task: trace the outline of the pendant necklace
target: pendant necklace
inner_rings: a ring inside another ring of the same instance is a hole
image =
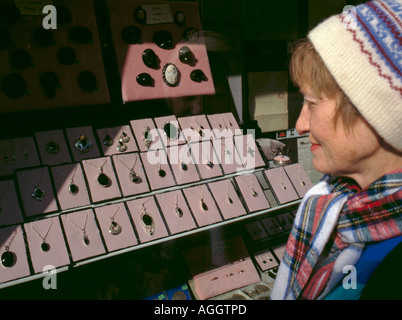
[[[126,126],[123,126],[121,132],[119,139],[120,142],[124,143],[128,143],[130,141],[130,137],[123,131],[125,127]]]
[[[45,168],[42,168],[42,173],[38,183],[36,184],[32,183],[22,172],[22,177],[30,184],[34,187],[34,192],[33,190],[32,196],[35,200],[42,201],[46,194],[46,192],[42,189],[39,188],[42,179],[44,175],[44,172]]]
[[[166,171],[161,168],[161,163],[159,163],[159,168],[157,174],[159,177],[164,178],[166,175]],[[153,165],[156,166],[156,164]]]
[[[179,161],[180,163],[180,168],[182,171],[186,171],[188,170],[188,166],[183,160],[184,154],[182,154]],[[188,150],[188,145],[186,145],[186,146]]]
[[[100,166],[95,165],[90,162],[87,161],[88,164],[98,169],[99,171],[99,173],[97,179],[98,184],[105,188],[110,186],[110,180],[108,176],[103,172],[103,168],[105,164],[106,164],[108,160],[106,159],[104,163]]]
[[[10,182],[8,180],[7,184],[0,197],[0,213],[2,212],[2,208],[1,204],[3,199],[7,193],[8,191]]]
[[[90,242],[88,235],[86,233],[86,226],[88,217],[88,213],[87,213],[84,224],[83,228],[82,228],[76,224],[76,223],[72,221],[67,218],[67,220],[71,223],[82,232],[82,237],[83,243],[86,247],[87,246],[91,243]]]
[[[106,134],[103,140],[104,141],[102,141],[105,146],[109,146],[113,145],[113,140],[109,134],[108,133],[106,128]]]
[[[204,131],[203,133],[204,127],[197,122],[193,116],[193,120],[196,125],[197,129],[197,131],[200,137],[204,137]],[[191,129],[194,130],[195,130],[194,127],[190,126]]]
[[[14,252],[10,251],[10,247],[16,235],[17,230],[14,230],[14,231],[8,244],[8,245],[3,244],[5,249],[5,251],[1,256],[1,262],[4,267],[9,268],[15,265],[16,261],[16,256]]]
[[[50,225],[44,237],[31,225],[31,227],[35,232],[42,240],[41,249],[44,252],[48,252],[50,249],[50,244],[46,242],[46,239],[48,235],[53,224],[53,220],[52,220]]]
[[[76,139],[74,145],[79,152],[85,153],[89,152],[92,148],[94,143],[93,143],[91,139],[84,134],[83,134]]]
[[[142,181],[140,177],[135,171],[134,169],[138,159],[138,156],[136,156],[133,166],[131,168],[119,158],[118,159],[129,171],[129,181],[130,181],[136,184],[141,182]]]
[[[280,182],[282,186],[283,190],[286,190],[286,186],[284,185],[283,178],[283,171],[284,171],[283,167],[280,167]]]
[[[298,179],[301,185],[304,186],[305,186],[305,183],[302,178],[301,173],[301,165],[299,165],[298,168]]]
[[[251,178],[251,182],[250,186],[252,193],[253,197],[256,197],[254,198],[258,197],[258,193],[255,191],[254,186],[254,180],[252,176]]]
[[[70,180],[70,183],[68,187],[68,193],[74,196],[78,194],[79,190],[79,186],[74,183],[74,177],[77,169],[77,165],[74,169],[70,179],[64,172],[63,172],[58,169],[55,169],[65,177]]]
[[[200,207],[202,211],[208,211],[208,207],[206,203],[204,201],[204,190],[202,190],[201,195],[201,197],[199,197],[196,195],[190,190],[189,190],[191,194],[195,197],[200,200]]]
[[[173,205],[174,205],[175,209],[175,213],[180,219],[183,215],[183,212],[181,208],[178,205],[178,192],[176,195],[176,199],[175,203],[174,203],[168,199],[166,197],[162,196],[165,200],[169,202]]]
[[[110,220],[109,233],[113,235],[117,235],[121,233],[122,229],[121,225],[118,224],[114,219],[120,208],[120,206],[119,204],[117,209],[111,217],[107,216],[103,211],[101,208],[101,213]]]
[[[229,183],[231,182],[227,181],[227,188],[226,195],[226,199],[229,204],[233,204],[233,201],[230,196],[229,191]]]
[[[142,212],[140,218],[142,225],[144,229],[148,234],[149,236],[153,236],[155,231],[155,224],[153,219],[150,213],[147,212],[145,207],[144,205],[151,199],[149,199],[144,203],[142,203],[140,204]]]
[[[142,139],[147,150],[148,149],[149,149],[152,143],[152,137],[150,132],[151,130],[149,126],[145,126],[144,130],[142,134]]]

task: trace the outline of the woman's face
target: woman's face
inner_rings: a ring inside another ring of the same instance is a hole
[[[309,134],[309,138],[311,145],[311,150],[313,157],[313,166],[317,171],[337,176],[344,176],[356,179],[356,175],[362,175],[374,165],[379,165],[376,160],[380,144],[377,136],[369,125],[360,116],[351,132],[346,132],[341,120],[339,120],[335,128],[333,120],[336,108],[336,101],[325,98],[320,99],[314,95],[309,88],[304,88],[301,91],[304,96],[304,101],[301,113],[296,124],[296,129],[299,134]]]

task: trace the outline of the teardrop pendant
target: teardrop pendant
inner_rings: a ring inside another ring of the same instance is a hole
[[[204,211],[208,211],[208,207],[204,201],[202,199],[201,202],[201,209]]]
[[[8,268],[12,267],[15,263],[16,261],[16,257],[14,253],[10,251],[5,251],[1,256],[1,262],[4,267]]]
[[[109,229],[109,233],[111,233],[113,235],[117,235],[121,233],[122,229],[120,225],[116,222],[115,221],[111,221],[111,223]]]
[[[86,246],[88,246],[90,243],[89,237],[84,233],[83,236],[83,244]]]
[[[119,138],[119,141],[123,143],[128,143],[130,141],[130,137],[124,132],[122,132]]]
[[[180,165],[181,170],[183,171],[187,171],[188,169],[187,163],[186,165],[184,162],[181,162]]]
[[[109,185],[109,179],[107,175],[103,173],[100,173],[97,179],[98,183],[103,187],[108,187]]]
[[[233,200],[228,196],[227,197],[227,201],[229,204],[233,204]]]
[[[152,216],[148,213],[144,211],[141,217],[141,221],[146,232],[151,236],[155,235],[154,234],[154,222]]]
[[[129,173],[129,180],[134,183],[138,183],[140,182],[140,178],[138,174],[137,174],[132,168]]]
[[[109,136],[111,135],[106,134],[106,135],[103,140],[103,144],[106,146],[111,146],[113,143],[113,139]]]
[[[163,169],[159,169],[158,172],[158,176],[162,177],[163,179],[166,175],[166,173]]]
[[[183,216],[183,212],[182,209],[177,206],[176,205],[175,211],[176,215],[180,218]]]

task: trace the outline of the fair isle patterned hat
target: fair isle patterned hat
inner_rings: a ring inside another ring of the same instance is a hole
[[[402,0],[383,0],[366,2],[340,14],[329,18],[320,24],[309,33],[308,37],[311,41],[335,80],[360,113],[385,141],[398,150],[402,152]]]

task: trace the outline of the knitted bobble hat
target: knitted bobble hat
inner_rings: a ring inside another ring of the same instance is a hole
[[[349,5],[341,14],[330,17],[317,26],[307,35],[337,83],[361,114],[383,139],[397,150],[402,152],[402,0],[383,0],[381,1],[371,1],[354,7]]]

